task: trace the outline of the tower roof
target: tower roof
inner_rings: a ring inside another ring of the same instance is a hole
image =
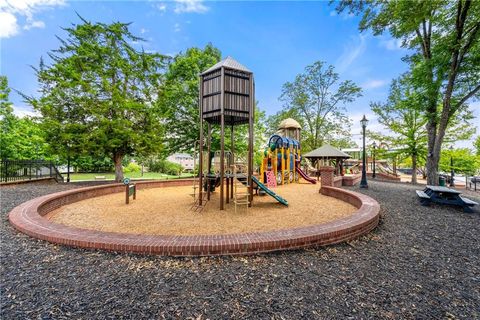
[[[217,63],[211,67],[201,73],[201,75],[203,75],[210,72],[220,68],[223,67],[238,70],[249,73],[253,73],[249,69],[228,55],[225,59]]]
[[[287,118],[287,119],[282,120],[279,125],[278,129],[291,129],[289,128],[301,129],[301,125],[295,120],[291,118]]]

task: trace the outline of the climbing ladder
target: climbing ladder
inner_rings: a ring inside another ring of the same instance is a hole
[[[193,182],[193,193],[190,195],[194,198],[193,204],[190,209],[192,211],[199,213],[202,211],[208,201],[206,192],[199,186],[199,180],[201,173],[203,176],[203,172],[200,172],[196,175],[194,175]],[[196,150],[198,150],[198,146],[199,142],[197,139],[194,144],[194,152],[193,156],[194,162],[194,171],[196,167],[196,161],[197,155]],[[202,201],[200,201],[200,191],[202,194]]]
[[[234,193],[233,200],[235,207],[235,214],[237,211],[237,206],[245,206],[247,211],[250,203],[250,197],[248,181],[246,174],[240,171],[241,167],[245,168],[247,166],[233,166],[234,182]]]

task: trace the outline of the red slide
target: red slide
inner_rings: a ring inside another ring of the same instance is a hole
[[[316,184],[316,180],[310,177],[298,166],[296,166],[296,170],[300,175],[302,178],[309,182],[313,184]]]

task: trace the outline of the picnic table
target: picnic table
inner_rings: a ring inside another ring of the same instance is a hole
[[[465,198],[460,195],[462,193],[457,190],[442,186],[433,186],[427,185],[423,191],[419,190],[416,190],[417,196],[419,197],[421,204],[425,206],[429,206],[433,202],[438,204],[447,205],[452,205],[461,206],[465,212],[474,212],[471,208],[475,205],[478,205],[478,203],[469,199]]]

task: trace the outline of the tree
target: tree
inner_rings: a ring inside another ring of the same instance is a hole
[[[8,81],[6,76],[0,76],[0,125],[1,129],[0,150],[0,159],[7,159],[23,160],[28,159],[46,159],[51,160],[52,158],[49,152],[48,147],[44,139],[44,135],[38,122],[33,119],[28,117],[20,118],[14,115],[12,105],[9,99],[10,88],[8,86]]]
[[[166,75],[165,88],[161,94],[159,102],[166,118],[166,126],[168,130],[166,134],[167,147],[165,151],[170,154],[176,152],[190,152],[193,148],[194,144],[199,138],[199,126],[200,122],[198,100],[199,74],[216,63],[220,61],[221,55],[220,51],[209,43],[203,50],[198,48],[189,48],[185,53],[181,53],[177,55],[169,66]]]
[[[440,169],[445,172],[449,172],[453,169],[455,173],[461,173],[469,175],[472,175],[477,173],[480,167],[480,156],[472,154],[472,151],[467,148],[462,148],[458,149],[443,149],[441,154],[440,163]],[[450,166],[453,159],[453,167]]]
[[[304,72],[296,76],[294,82],[288,82],[283,85],[282,93],[280,100],[284,102],[284,108],[281,112],[297,115],[296,119],[303,125],[303,148],[307,151],[315,148],[321,145],[325,142],[332,142],[339,138],[344,137],[349,135],[350,121],[346,114],[345,105],[347,103],[353,102],[356,98],[361,96],[361,88],[356,85],[352,81],[348,80],[340,82],[338,74],[334,71],[334,67],[330,65],[326,66],[325,62],[318,61],[313,64],[306,67]]]
[[[478,136],[477,137],[474,142],[475,151],[477,156],[480,156],[480,135]]]
[[[422,112],[423,101],[421,93],[417,92],[415,88],[411,83],[412,79],[408,73],[392,82],[389,96],[386,103],[381,103],[377,102],[371,103],[371,109],[378,117],[378,122],[388,129],[392,134],[388,135],[371,134],[372,137],[387,143],[393,150],[390,155],[399,156],[410,157],[412,165],[412,183],[417,183],[417,166],[419,162],[424,163],[427,155],[427,141],[428,133],[426,129],[426,124],[428,120]],[[465,108],[457,111],[458,115],[452,120],[452,124],[448,129],[446,140],[453,141],[469,139],[473,133],[474,129],[469,121],[473,118],[472,112]]]
[[[369,1],[361,1],[343,0],[337,7],[337,11],[349,10],[349,12],[363,15],[360,25],[360,30],[372,29],[375,35],[388,31],[394,38],[401,39],[404,47],[411,49],[411,54],[404,58],[409,63],[412,75],[426,102],[423,111],[427,118],[426,128],[428,133],[427,172],[427,183],[437,185],[438,181],[438,166],[442,144],[448,127],[456,113],[471,99],[479,98],[480,90],[480,14],[480,2],[467,0],[445,1],[427,1],[413,2],[400,0],[392,1],[373,0]]]
[[[53,63],[48,66],[41,59],[39,68],[35,69],[40,85],[40,98],[25,97],[42,115],[48,141],[57,154],[87,154],[97,157],[108,155],[115,164],[115,179],[120,182],[123,178],[122,158],[128,155],[153,153],[161,149],[163,141],[163,130],[161,113],[154,102],[160,93],[163,80],[162,72],[168,60],[163,55],[136,50],[129,43],[144,41],[128,31],[129,24],[118,22],[110,24],[92,23],[82,19],[82,23],[65,29],[68,34],[65,40],[58,38],[61,46],[48,54]]]

